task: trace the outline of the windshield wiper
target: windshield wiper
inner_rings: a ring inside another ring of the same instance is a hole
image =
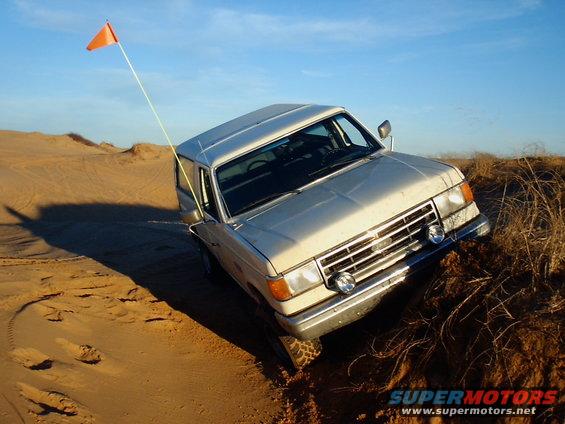
[[[254,201],[247,205],[242,209],[238,210],[234,215],[237,215],[245,212],[259,205],[283,196],[289,194],[298,194],[302,192],[298,189],[294,189],[292,190],[284,191],[280,192],[272,193],[264,197]]]
[[[372,159],[367,155],[362,155],[364,156],[360,156],[353,158],[349,159],[335,162],[322,169],[320,169],[309,174],[310,177],[326,172],[330,172],[332,170],[337,167],[344,166],[348,164],[356,162],[362,159]]]

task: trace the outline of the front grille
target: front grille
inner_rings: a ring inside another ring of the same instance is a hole
[[[369,230],[363,234],[354,238],[330,252],[316,259],[326,280],[334,273],[340,271],[347,271],[360,281],[391,265],[401,259],[419,250],[428,243],[425,230],[426,226],[439,222],[433,205],[431,201],[406,212],[381,225]]]

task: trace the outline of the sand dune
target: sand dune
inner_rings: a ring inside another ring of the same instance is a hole
[[[271,422],[281,411],[281,393],[269,381],[270,354],[245,307],[245,298],[235,286],[215,287],[202,279],[197,256],[186,236],[186,227],[177,220],[171,156],[162,146],[138,145],[127,151],[107,146],[85,146],[66,136],[0,131],[0,324],[4,329],[0,338],[1,371],[0,422],[90,423],[151,422],[183,423],[192,422]]]

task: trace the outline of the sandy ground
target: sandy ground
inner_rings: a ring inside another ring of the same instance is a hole
[[[177,221],[171,157],[165,148],[144,145],[132,152],[86,146],[62,136],[0,131],[0,376],[0,422],[103,423],[273,422],[280,415],[283,404],[281,390],[273,387],[270,376],[276,366],[249,311],[245,297],[235,285],[215,286],[202,279],[198,258],[186,235],[186,227]]]

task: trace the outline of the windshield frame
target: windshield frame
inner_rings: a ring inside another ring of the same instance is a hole
[[[364,159],[373,157],[387,149],[379,138],[374,135],[366,126],[345,110],[340,111],[310,122],[279,137],[270,140],[261,145],[248,150],[219,163],[215,164],[210,170],[210,174],[215,191],[215,195],[220,217],[223,222],[230,223],[235,221],[242,216],[254,214],[259,210],[262,210],[290,197],[288,191],[283,191],[280,196],[258,205],[248,210],[231,215],[222,194],[217,175],[218,169],[227,164],[255,151],[263,149],[271,144],[275,144],[286,138],[307,128],[315,125],[321,122],[334,119],[340,115],[345,115],[354,125],[359,127],[370,139],[375,148],[371,153],[361,156],[350,163],[346,163],[343,167],[339,167],[301,186],[294,189],[298,194],[310,187],[318,184],[333,177],[338,174],[344,172],[357,165]]]

